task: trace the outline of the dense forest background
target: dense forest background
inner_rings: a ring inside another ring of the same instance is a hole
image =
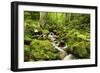
[[[24,60],[25,62],[30,61],[38,61],[55,60],[62,60],[67,56],[70,54],[74,56],[74,59],[89,59],[90,57],[90,14],[74,13],[69,13],[51,12],[44,12],[28,11],[24,11]],[[59,49],[59,48],[64,50],[64,52],[61,52]],[[59,43],[54,46],[52,44],[53,42],[53,44],[57,43]],[[63,49],[64,46],[68,46],[67,47]],[[51,38],[49,37],[52,32]],[[50,39],[53,38],[54,40]],[[58,50],[57,48],[58,46]]]

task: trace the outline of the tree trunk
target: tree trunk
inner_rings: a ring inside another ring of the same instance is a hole
[[[48,13],[46,12],[40,12],[40,22],[39,22],[41,27],[44,28],[45,24],[46,24],[47,16]]]

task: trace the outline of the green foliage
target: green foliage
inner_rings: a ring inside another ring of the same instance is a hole
[[[24,34],[26,35],[23,35],[27,38],[32,38],[32,34],[34,31],[34,27],[32,25],[28,24],[26,24],[24,30]]]
[[[24,61],[26,62],[30,60],[30,46],[26,45],[24,45]]]
[[[29,41],[31,41],[32,40],[29,35],[25,35],[24,40]]]
[[[24,49],[24,55],[25,61],[32,61],[49,60],[58,60],[60,59],[60,55],[59,51],[55,49],[51,43],[50,39],[49,41],[48,38],[48,34],[51,32],[56,32],[57,37],[57,41],[61,41],[63,40],[66,45],[67,43],[68,49],[67,47],[67,52],[72,54],[79,59],[85,59],[90,58],[90,14],[70,13],[51,12],[42,12],[24,11]],[[38,30],[36,33],[35,30]],[[64,40],[67,39],[66,41]],[[39,34],[40,33],[42,34]]]
[[[88,39],[90,38],[88,38],[89,34],[88,36],[84,34],[83,34],[78,31],[74,29],[72,30],[67,34],[68,40],[68,45],[70,49],[68,49],[69,51],[79,58],[89,58],[90,54],[89,56],[90,52],[90,43]]]
[[[24,20],[27,21],[27,19],[33,20],[37,21],[39,18],[39,12],[34,12],[28,11],[24,11]]]
[[[75,55],[80,58],[89,58],[89,54],[91,54],[87,51],[87,47],[88,48],[90,47],[86,45],[90,42],[81,41],[83,42],[78,42],[74,43],[72,47],[73,47],[73,51],[72,51],[74,55]]]
[[[49,30],[45,29],[44,29],[41,31],[45,34],[48,34],[49,32]]]
[[[32,54],[33,60],[54,60],[59,59],[59,52],[55,49],[54,48],[50,42],[51,41],[45,40],[40,40],[34,39],[31,43]]]

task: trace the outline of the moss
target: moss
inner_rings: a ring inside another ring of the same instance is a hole
[[[90,49],[88,45],[87,46],[88,42],[84,41],[80,42],[75,42],[72,46],[71,48],[73,49],[71,50],[74,55],[82,59],[85,58],[89,58],[90,57],[89,54],[91,53],[87,52],[91,50]],[[87,49],[88,47],[88,51]]]
[[[59,52],[55,49],[54,48],[50,42],[49,40],[40,40],[34,39],[31,43],[32,53],[33,59],[37,60],[35,61],[42,60],[54,60],[59,59]]]
[[[24,38],[24,44],[26,45],[30,45],[30,43],[32,40],[27,34]]]
[[[26,45],[24,47],[24,61],[26,62],[30,60],[30,46]]]

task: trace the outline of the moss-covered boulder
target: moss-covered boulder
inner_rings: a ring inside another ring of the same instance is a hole
[[[88,32],[87,35],[78,31],[79,30],[72,29],[74,30],[72,30],[67,34],[68,42],[67,43],[69,48],[67,50],[68,52],[73,54],[80,59],[83,59],[90,58],[90,43],[89,39],[91,39],[87,36],[89,36]]]
[[[59,56],[59,52],[54,48],[49,40],[40,40],[34,39],[31,43],[32,55],[32,59],[36,61],[45,60],[55,60],[60,59]]]
[[[69,51],[77,57],[77,58],[82,59],[90,58],[90,47],[89,42],[83,41],[81,42],[74,42],[68,50]]]

